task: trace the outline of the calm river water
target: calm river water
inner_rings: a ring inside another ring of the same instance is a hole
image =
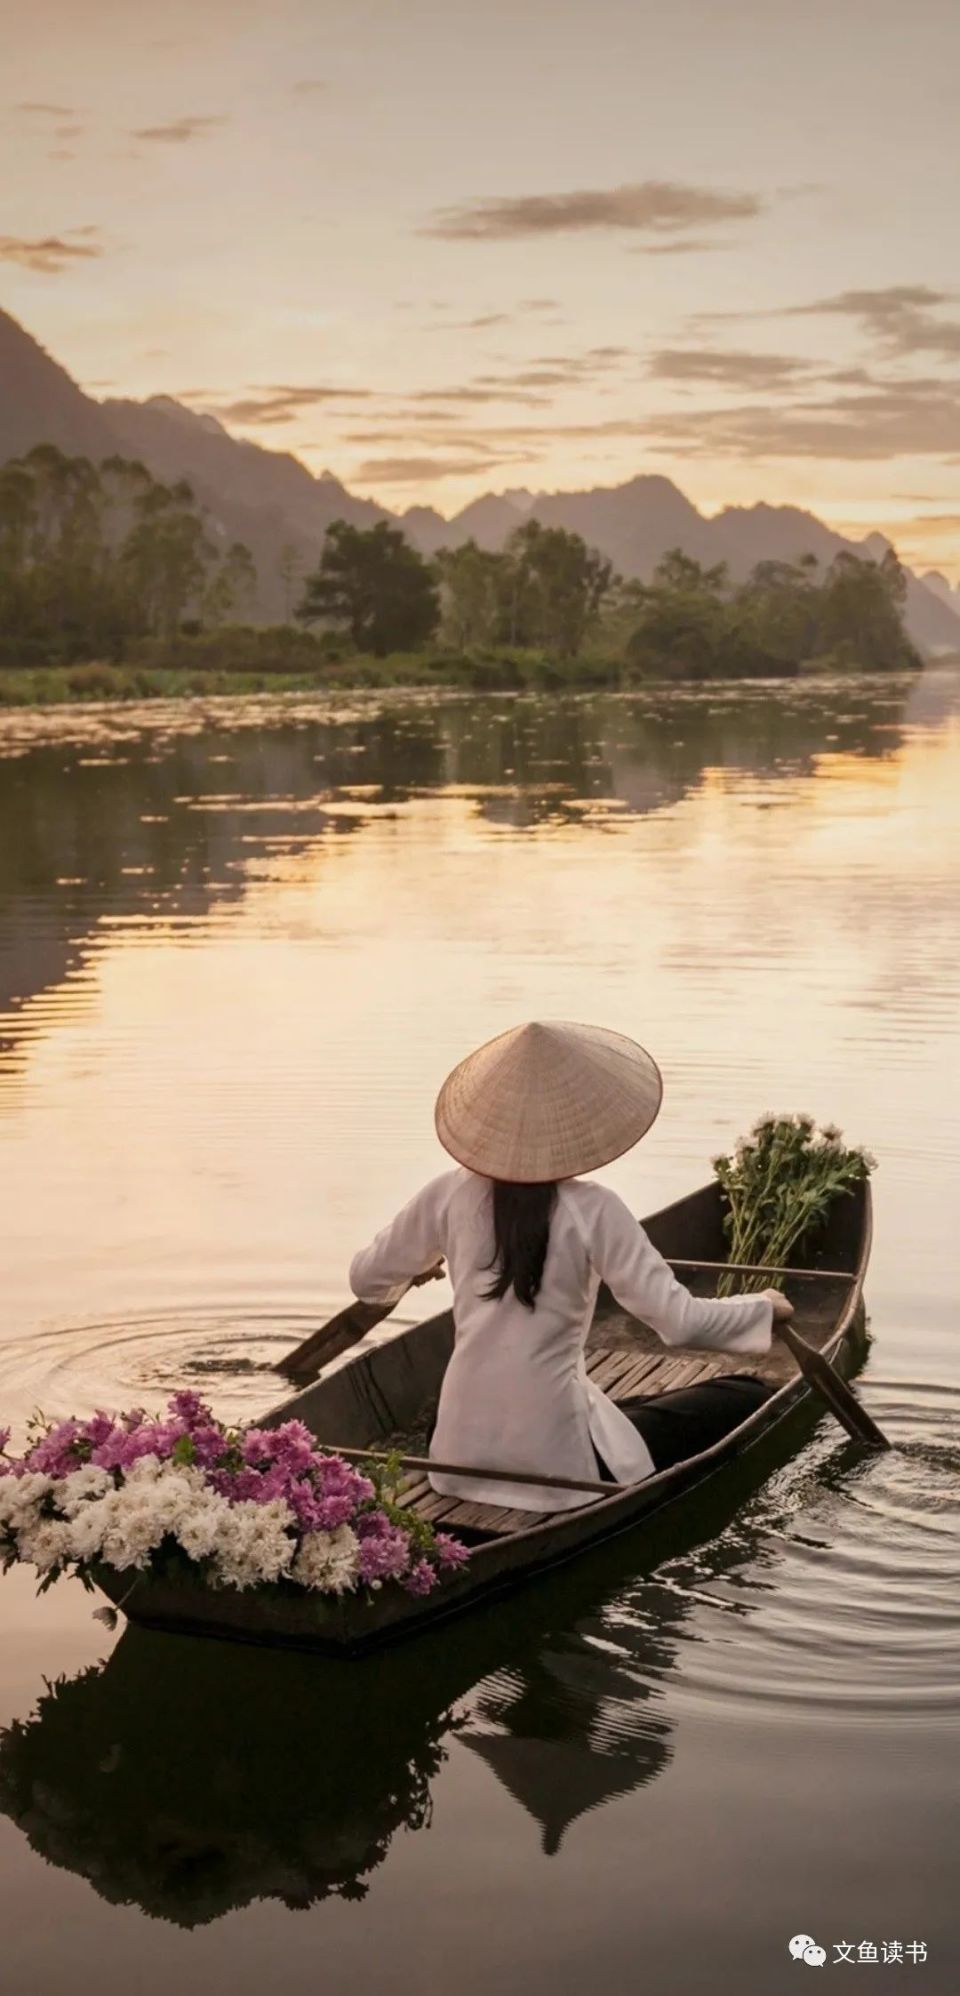
[[[960,1596],[960,1137],[960,680],[939,670],[916,683],[857,681],[593,698],[290,700],[8,714],[0,717],[0,1416],[159,1401],[182,1382],[209,1386],[219,1412],[250,1417],[277,1397],[269,1361],[342,1303],[349,1255],[442,1160],[432,1132],[432,1098],[445,1072],[469,1047],[528,1015],[595,1020],[643,1039],[665,1070],[665,1110],[646,1143],[604,1175],[642,1212],[706,1179],[710,1160],[765,1110],[807,1109],[877,1152],[877,1228],[867,1295],[874,1341],[860,1390],[898,1448],[866,1458],[824,1417],[796,1454],[729,1471],[666,1532],[648,1527],[508,1601],[362,1666],[103,1630],[75,1582],[38,1599],[24,1572],[0,1582],[0,1982],[9,1996],[279,1990],[607,1996],[777,1996],[805,1979],[787,1944],[803,1932],[825,1948],[824,1976],[945,1995],[960,1984],[956,1899]]]

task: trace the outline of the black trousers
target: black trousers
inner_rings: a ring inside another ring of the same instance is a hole
[[[695,1386],[673,1390],[647,1400],[637,1395],[618,1403],[647,1444],[657,1471],[699,1453],[726,1435],[767,1399],[773,1389],[748,1374],[728,1374]],[[608,1477],[611,1473],[598,1455],[601,1476]]]

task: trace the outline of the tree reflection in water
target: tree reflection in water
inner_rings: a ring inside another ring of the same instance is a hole
[[[429,796],[465,797],[485,822],[524,833],[646,815],[669,807],[698,787],[709,769],[779,780],[812,769],[824,753],[883,760],[897,752],[906,705],[933,698],[934,674],[925,689],[877,679],[688,689],[657,687],[630,697],[411,698],[324,711],[324,703],[225,703],[201,708],[107,709],[38,716],[0,715],[0,1065],[18,1065],[30,998],[65,982],[103,938],[103,922],[188,921],[241,898],[257,862],[362,833],[375,814]]]

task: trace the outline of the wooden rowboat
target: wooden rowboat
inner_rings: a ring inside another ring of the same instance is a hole
[[[429,1596],[419,1599],[387,1585],[375,1596],[349,1594],[330,1599],[285,1586],[246,1592],[210,1588],[202,1581],[150,1573],[136,1578],[101,1567],[95,1576],[102,1590],[136,1624],[242,1641],[277,1644],[348,1656],[397,1637],[511,1587],[666,1508],[751,1447],[813,1397],[790,1352],[776,1341],[770,1355],[757,1359],[665,1347],[651,1330],[625,1314],[607,1289],[601,1288],[587,1344],[587,1371],[614,1400],[642,1392],[646,1397],[732,1372],[751,1371],[773,1388],[771,1396],[719,1443],[634,1485],[616,1485],[576,1507],[550,1514],[468,1503],[432,1492],[423,1469],[408,1468],[401,1484],[401,1501],[471,1546],[471,1560]],[[439,1389],[453,1345],[453,1318],[447,1310],[357,1355],[269,1412],[265,1426],[296,1416],[329,1448],[350,1451],[409,1450],[414,1461],[423,1456]],[[838,1204],[813,1256],[800,1265],[809,1273],[780,1282],[795,1304],[795,1328],[847,1378],[858,1368],[865,1344],[862,1292],[871,1243],[871,1191],[866,1181]],[[715,1181],[643,1221],[651,1240],[693,1290],[713,1294],[726,1252],[721,1191]]]

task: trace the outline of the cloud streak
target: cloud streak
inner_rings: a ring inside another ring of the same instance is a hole
[[[500,463],[513,462],[512,458],[488,459],[437,459],[430,457],[385,457],[368,459],[359,465],[354,475],[359,480],[369,480],[382,484],[415,484],[425,480],[488,474]]]
[[[63,272],[79,261],[95,259],[104,255],[104,248],[96,229],[69,230],[62,234],[39,237],[0,236],[0,262],[7,262],[40,274],[53,275]]]
[[[353,401],[369,399],[372,390],[328,385],[299,385],[279,384],[251,390],[247,396],[228,401],[213,400],[197,391],[183,391],[180,399],[187,401],[202,401],[206,410],[221,420],[246,425],[286,423],[305,410],[332,401]]]
[[[907,356],[919,353],[931,353],[945,359],[960,359],[960,321],[938,319],[935,315],[938,308],[954,301],[954,294],[934,290],[926,286],[894,286],[876,290],[849,290],[804,306],[788,308],[784,316],[846,316],[858,324],[863,332],[892,354]]]
[[[794,356],[743,351],[717,350],[709,348],[689,349],[661,348],[653,352],[648,369],[651,378],[679,382],[706,381],[748,391],[776,390],[789,386],[800,376],[809,371],[812,364]]]
[[[690,454],[753,458],[844,460],[854,462],[883,461],[895,456],[944,458],[960,451],[960,398],[944,383],[902,383],[859,395],[845,395],[787,407],[753,405],[736,408],[704,408],[658,416],[649,425],[659,449],[667,447]]]
[[[837,317],[849,319],[864,335],[892,357],[908,358],[925,352],[949,361],[960,358],[960,320],[935,316],[941,307],[956,302],[957,294],[922,285],[893,285],[876,289],[850,289],[805,303],[756,312],[725,311],[698,316],[702,326],[732,321],[819,317]]]
[[[139,141],[176,145],[188,143],[212,130],[224,126],[227,121],[224,116],[204,115],[200,116],[185,116],[166,123],[135,130],[130,136]]]
[[[486,373],[476,376],[476,382],[479,387],[502,390],[503,399],[509,399],[507,391],[572,387],[590,384],[596,376],[635,358],[629,348],[607,345],[590,348],[578,354],[546,354],[534,357],[528,366],[505,374]]]
[[[430,389],[414,391],[407,399],[414,403],[433,402],[464,404],[516,403],[528,406],[545,405],[548,399],[544,395],[516,388],[465,386],[442,389]]]
[[[436,210],[419,233],[447,240],[496,241],[587,231],[621,231],[675,235],[703,226],[755,218],[766,206],[759,194],[726,192],[674,182],[650,180],[606,189],[588,189],[562,193],[482,198]]]
[[[945,383],[882,383],[869,392],[841,394],[785,404],[770,401],[688,407],[565,423],[499,423],[474,433],[468,421],[458,423],[454,412],[447,430],[418,436],[414,421],[392,431],[391,442],[450,449],[476,457],[485,450],[536,459],[566,443],[635,442],[656,453],[733,459],[792,460],[816,459],[866,463],[899,457],[923,457],[952,461],[960,452],[960,399]],[[349,442],[371,444],[384,439],[367,430],[350,434]]]
[[[650,242],[638,245],[632,250],[632,254],[648,256],[658,256],[711,253],[731,249],[734,245],[731,240],[716,240],[704,238],[682,237],[678,239],[659,242]]]

